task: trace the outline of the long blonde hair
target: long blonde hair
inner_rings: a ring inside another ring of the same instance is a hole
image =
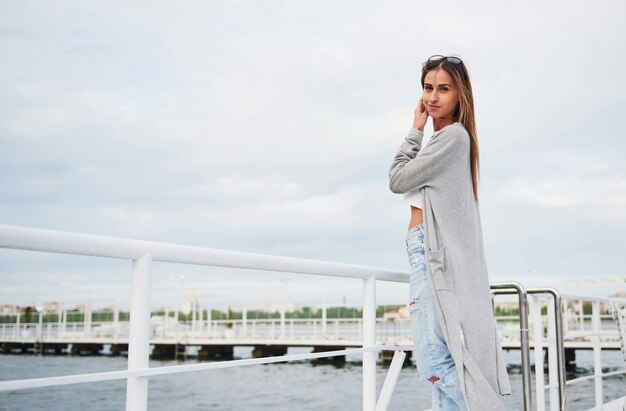
[[[471,83],[467,69],[461,58],[455,57],[460,61],[457,63],[450,62],[447,57],[433,60],[431,58],[423,64],[421,80],[422,90],[424,87],[424,80],[427,73],[435,68],[440,67],[448,72],[453,79],[454,85],[459,95],[459,101],[456,109],[453,115],[455,121],[461,122],[467,131],[470,137],[471,148],[470,152],[471,164],[471,169],[474,197],[478,202],[478,185],[480,170],[479,149],[477,137],[475,121],[473,96]]]

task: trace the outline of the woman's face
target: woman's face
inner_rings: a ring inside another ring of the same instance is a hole
[[[453,86],[453,81],[451,75],[445,70],[441,68],[438,68],[428,71],[424,79],[424,87],[422,96],[422,100],[428,113],[433,119],[444,118],[452,118],[458,102],[459,98],[457,91]]]

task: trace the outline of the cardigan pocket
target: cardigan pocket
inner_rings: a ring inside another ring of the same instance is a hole
[[[454,284],[449,272],[446,271],[445,258],[445,246],[438,249],[428,251],[428,265],[431,271],[431,277],[436,290],[454,290]]]

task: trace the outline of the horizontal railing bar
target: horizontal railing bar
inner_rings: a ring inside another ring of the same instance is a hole
[[[222,325],[231,323],[239,325],[245,323],[249,324],[253,323],[260,324],[278,324],[283,321],[288,322],[292,322],[297,325],[307,325],[307,323],[315,322],[317,323],[324,322],[323,318],[293,318],[285,317],[284,321],[282,318],[263,319],[252,319],[248,318],[247,320],[237,319],[226,320],[210,319],[196,320],[197,323],[203,322],[204,323],[210,322],[214,324]],[[116,322],[115,321],[95,322],[91,322],[91,329],[96,328],[105,327],[111,330],[115,325],[122,326],[127,326],[129,323],[128,319]],[[19,326],[22,328],[38,328],[41,324],[45,328],[49,326],[54,329],[59,328],[56,320],[42,323],[36,322],[26,322],[20,321]],[[337,322],[342,323],[358,323],[362,322],[362,318],[352,317],[344,317],[340,318],[334,317],[327,317],[325,321],[331,323]],[[170,317],[170,321],[166,320],[162,322],[156,322],[151,325],[155,326],[174,325],[185,326],[189,326],[193,324],[191,320],[178,321]],[[518,323],[520,319],[505,318],[494,315],[494,319],[503,322],[514,323]],[[78,322],[65,322],[66,328],[70,328],[75,326],[84,327],[84,321]],[[0,322],[0,326],[5,326],[8,328],[13,328],[18,325],[18,322]],[[379,317],[375,320],[379,323],[387,323],[389,320]],[[393,321],[399,321],[410,322],[410,317],[404,318],[397,318]],[[159,316],[153,315],[152,318],[159,318]],[[77,329],[77,332],[82,332],[82,329]],[[397,306],[403,306],[399,302]],[[73,330],[66,330],[71,332]]]
[[[586,295],[570,293],[561,293],[562,299],[573,300],[589,301],[606,302],[616,301],[623,304],[626,304],[626,299],[624,298],[613,297],[596,295]]]
[[[619,334],[616,329],[615,332],[603,332],[597,333],[589,332],[591,333],[584,332],[578,333],[574,331],[576,330],[570,330],[569,333],[571,334],[566,334],[565,339],[570,339],[568,340],[574,342],[576,341],[572,339],[576,339],[581,337],[596,336],[614,336],[612,337],[618,336],[619,338]]]
[[[595,295],[569,294],[559,293],[562,299],[572,300],[589,301],[608,302],[615,301],[622,304],[626,304],[626,299],[622,298],[615,297],[611,297]],[[501,294],[514,295],[518,293],[514,290],[498,290],[497,294]],[[529,288],[528,290],[529,294],[533,294],[536,289]],[[585,314],[585,316],[589,316],[591,314]]]
[[[623,370],[618,370],[620,371],[616,371],[605,373],[603,373],[599,375],[595,375],[595,374],[576,378],[571,380],[569,380],[565,383],[568,385],[574,384],[580,382],[591,379],[595,379],[599,376],[601,377],[605,377],[614,375],[625,374],[626,372]]]
[[[271,271],[364,279],[373,276],[378,280],[407,283],[409,278],[408,272],[367,266],[306,259],[192,246],[93,235],[0,224],[0,248],[4,248],[92,256],[135,260],[143,255],[150,254],[153,261]]]
[[[387,350],[397,350],[408,351],[413,350],[413,346],[382,345],[368,347],[348,349],[314,353],[298,354],[248,359],[224,361],[198,364],[190,364],[131,370],[116,371],[97,373],[62,376],[6,381],[0,382],[0,391],[17,390],[93,382],[130,378],[131,377],[154,376],[227,368],[309,359],[346,355],[359,354],[365,352]]]

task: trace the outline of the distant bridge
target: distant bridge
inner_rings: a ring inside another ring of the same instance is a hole
[[[363,330],[362,319],[356,318],[318,319],[257,319],[176,321],[173,317],[151,317],[150,326],[150,342],[153,347],[153,358],[169,358],[184,354],[188,346],[204,347],[208,358],[231,353],[234,346],[254,346],[259,355],[275,354],[280,355],[286,353],[288,347],[314,347],[319,350],[362,346]],[[42,353],[56,352],[61,353],[66,351],[78,354],[82,352],[99,353],[105,345],[110,345],[111,354],[119,354],[127,351],[129,336],[129,323],[125,321],[93,322],[87,320],[82,322],[12,323],[0,324],[0,348],[3,353],[21,352]],[[376,343],[383,345],[413,345],[409,318],[397,318],[390,320],[379,318],[376,325]],[[594,342],[587,326],[586,318],[572,312],[565,323],[570,324],[564,337],[566,351],[593,349]],[[501,338],[503,349],[520,349],[520,331],[516,316],[497,317]],[[608,327],[600,336],[602,349],[620,350],[619,336],[611,317],[607,315],[602,317]],[[530,346],[534,348],[533,333],[529,337]]]

